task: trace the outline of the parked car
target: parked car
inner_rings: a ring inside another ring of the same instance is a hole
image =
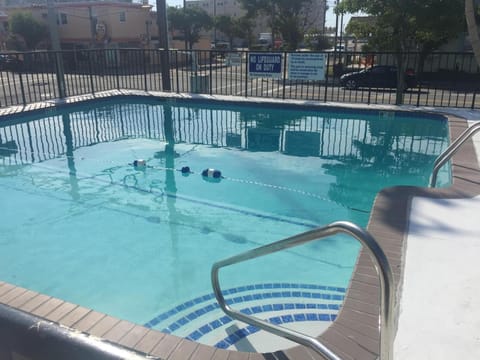
[[[218,56],[224,58],[226,54],[230,49],[230,44],[227,42],[218,42],[216,43],[212,43],[211,46],[211,57],[214,58]]]
[[[4,70],[19,71],[22,69],[23,65],[23,61],[20,57],[19,55],[7,54],[0,54],[0,70]]]
[[[347,73],[340,77],[340,81],[341,85],[348,89],[355,89],[363,87],[380,88],[397,88],[397,69],[395,66],[381,65],[377,65],[358,71]],[[408,69],[405,74],[405,89],[416,87],[417,83],[415,74],[412,69]]]

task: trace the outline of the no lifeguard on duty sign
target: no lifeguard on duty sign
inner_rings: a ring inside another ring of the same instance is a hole
[[[280,79],[282,76],[282,54],[278,53],[249,53],[248,61],[249,65],[248,68],[250,77],[265,78],[271,78]]]

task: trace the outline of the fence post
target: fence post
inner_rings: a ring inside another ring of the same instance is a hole
[[[19,74],[20,86],[21,90],[22,100],[24,107],[27,104],[26,99],[24,86],[23,81],[22,74],[20,70]]]
[[[248,80],[249,62],[249,51],[246,51],[246,65],[245,70],[246,68],[245,75],[245,84],[244,82],[245,88],[245,97],[248,97]]]
[[[208,54],[209,60],[209,64],[210,64],[209,68],[210,74],[209,73],[210,82],[209,86],[210,94],[211,96],[213,93],[213,89],[212,91],[213,85],[212,87],[213,83],[212,70],[213,70],[212,57],[212,50],[210,50]],[[218,68],[217,66],[217,70],[218,72]],[[216,78],[218,79],[217,75]]]
[[[54,51],[55,62],[55,66],[57,81],[57,85],[59,93],[60,98],[66,98],[65,81],[63,63],[62,53],[58,51]]]
[[[475,89],[473,93],[472,102],[471,108],[472,110],[475,109],[475,105],[476,97],[477,90]]]
[[[92,51],[88,51],[88,62],[89,76],[91,92],[93,94],[95,94],[95,88],[93,80],[93,72],[91,60],[92,56]]]
[[[176,50],[175,53],[175,61],[176,79],[176,92],[179,93],[180,93],[179,82],[179,71],[178,54],[178,50]],[[187,56],[188,55],[185,55],[185,60]],[[182,83],[183,85],[183,80]],[[184,53],[186,54],[186,52]]]
[[[328,84],[330,82],[328,81],[329,77],[329,69],[330,57],[330,53],[327,53],[326,70],[325,75],[326,73],[325,82],[324,100],[324,102],[327,102]]]
[[[283,101],[285,99],[286,87],[286,73],[287,61],[287,57],[288,55],[286,51],[284,53],[284,59],[283,68],[284,66],[283,73],[283,84],[282,97]]]
[[[120,53],[117,48],[115,52],[115,70],[116,78],[117,88],[119,91],[120,87],[120,83],[119,66],[119,61]]]
[[[146,57],[148,50],[149,49],[143,49],[141,52],[143,56],[143,60],[144,76],[144,87],[146,92],[148,91],[147,76],[147,66]]]

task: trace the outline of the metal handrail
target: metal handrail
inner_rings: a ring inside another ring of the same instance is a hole
[[[231,317],[308,347],[330,360],[340,360],[341,358],[315,338],[296,331],[272,324],[266,321],[241,313],[227,305],[221,290],[219,280],[219,272],[220,268],[235,264],[304,244],[311,241],[324,238],[339,233],[345,233],[352,236],[368,249],[376,270],[379,275],[381,292],[381,306],[379,319],[380,343],[380,359],[385,360],[392,360],[393,322],[393,310],[395,295],[392,270],[385,254],[377,242],[367,231],[352,223],[343,221],[332,223],[324,227],[315,229],[269,244],[217,262],[213,266],[211,272],[211,280],[215,296],[222,310]]]
[[[480,122],[478,122],[473,125],[465,130],[456,140],[451,143],[443,153],[438,156],[434,163],[434,166],[430,180],[429,186],[433,188],[436,186],[436,183],[438,172],[443,165],[455,154],[462,145],[476,133],[480,130]]]

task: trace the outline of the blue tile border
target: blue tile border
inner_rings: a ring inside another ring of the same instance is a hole
[[[337,315],[332,314],[314,313],[304,313],[306,314],[287,315],[272,317],[266,320],[273,324],[278,325],[295,322],[316,321],[323,321],[332,322],[336,319]],[[247,336],[255,333],[261,330],[255,326],[249,325],[236,331],[218,342],[213,346],[218,348],[225,349],[236,343]],[[190,339],[195,341],[199,339],[193,337]]]
[[[267,305],[241,309],[240,312],[249,315],[265,312],[280,311],[284,311],[287,305],[294,305],[295,309],[303,309],[334,310],[338,312],[341,306],[339,305],[328,306],[327,304],[307,304],[311,306],[305,307],[305,304],[274,304],[270,305]],[[304,321],[334,321],[330,318],[337,315],[335,314],[326,314],[308,313],[306,314],[300,313],[288,314],[270,318],[271,322],[277,324]],[[233,321],[233,319],[227,316],[222,317],[223,321],[215,320],[190,333],[190,334],[185,337],[190,340],[196,341],[206,334],[216,329]],[[163,330],[161,332],[172,333],[173,329],[177,330],[177,323],[176,325]],[[296,307],[296,305],[301,305],[303,306]],[[203,329],[210,329],[207,331],[201,329]]]
[[[282,283],[268,283],[264,284],[259,284],[242,286],[234,288],[227,289],[223,291],[223,295],[225,296],[247,291],[267,289],[308,289],[315,290],[332,291],[341,293],[345,293],[347,289],[340,287],[326,286],[310,284]],[[215,299],[214,293],[211,293],[206,295],[200,296],[177,306],[165,312],[160,314],[142,325],[150,329],[151,328],[157,325],[161,322],[187,309],[204,302]],[[268,298],[281,297],[276,293],[265,293],[262,299]],[[340,301],[343,300],[343,295],[331,295],[334,297],[329,300],[336,300]],[[227,303],[231,304],[232,302],[236,303],[243,302],[234,297],[235,301],[232,299],[227,299]],[[212,306],[219,307],[216,302],[208,306]],[[252,300],[261,300],[252,296]],[[320,296],[316,298],[322,298]],[[189,316],[193,316],[190,313]]]

